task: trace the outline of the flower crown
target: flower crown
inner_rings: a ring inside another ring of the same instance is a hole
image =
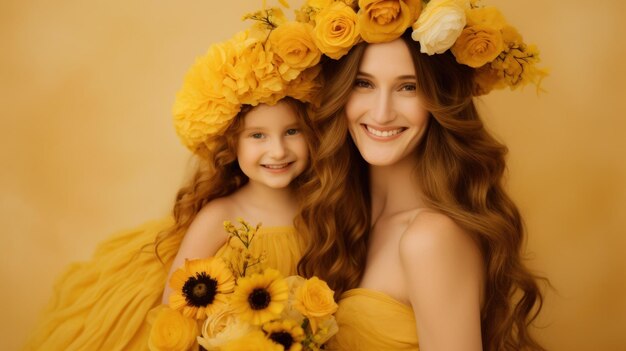
[[[237,34],[229,40],[211,45],[206,54],[198,58],[186,75],[182,88],[177,94],[173,109],[175,129],[184,144],[192,151],[201,155],[215,147],[212,136],[223,134],[244,105],[275,104],[287,96],[301,101],[313,103],[321,85],[319,78],[321,53],[313,43],[310,25],[295,21],[288,22],[280,9],[270,8],[249,15],[243,18],[257,21],[252,27]]]
[[[320,69],[319,62],[322,55],[335,60],[340,59],[360,42],[377,43],[393,41],[401,36],[408,28],[412,28],[412,39],[420,43],[420,52],[430,55],[440,54],[450,50],[458,63],[474,68],[474,95],[484,95],[492,90],[508,87],[513,90],[531,83],[539,90],[541,81],[547,74],[546,70],[538,68],[539,54],[536,46],[526,44],[515,28],[508,24],[498,8],[480,5],[478,0],[307,0],[301,8],[295,11],[296,21],[288,21],[280,8],[266,8],[243,17],[256,21],[251,28],[222,43],[212,45],[206,55],[198,59],[187,75],[182,90],[178,93],[174,108],[176,130],[186,146],[193,151],[211,147],[209,137],[223,132],[245,103],[254,106],[260,103],[274,104],[287,95],[305,102],[312,102],[321,85],[318,76]],[[285,7],[289,8],[286,0],[278,0]]]
[[[532,82],[539,89],[542,78],[547,75],[547,71],[536,67],[539,60],[539,50],[533,45],[527,45],[515,28],[508,24],[498,9],[492,6],[482,6],[479,0],[358,0],[358,5],[356,0],[307,0],[300,10],[296,11],[299,20],[314,25],[315,42],[323,53],[333,59],[338,59],[347,53],[355,45],[361,41],[372,43],[388,42],[397,39],[410,27],[412,28],[412,39],[420,43],[420,52],[430,55],[440,54],[450,50],[457,62],[475,68],[475,95],[483,95],[493,90],[509,86],[512,90]]]

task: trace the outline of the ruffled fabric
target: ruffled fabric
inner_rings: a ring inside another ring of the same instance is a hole
[[[120,233],[100,244],[91,260],[87,262],[72,264],[56,282],[52,299],[43,313],[39,323],[22,350],[146,350],[150,326],[146,318],[151,310],[160,305],[163,290],[169,269],[182,240],[183,234],[168,236],[159,247],[159,253],[163,262],[159,261],[154,251],[154,241],[159,233],[170,228],[174,223],[171,217],[147,223],[133,230]],[[297,264],[302,252],[302,245],[293,227],[261,228],[251,247],[256,252],[265,252],[268,266],[274,267],[286,275],[295,274]],[[215,256],[232,255],[232,250],[224,245]]]
[[[338,310],[335,315],[340,330],[329,342],[328,349],[335,351],[353,350],[366,351],[390,351],[394,350],[419,351],[416,325],[412,308],[408,305],[404,304],[381,292],[362,288],[347,290],[341,297]]]

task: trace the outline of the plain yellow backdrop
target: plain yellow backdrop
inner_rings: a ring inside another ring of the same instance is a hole
[[[74,0],[17,2],[11,0],[0,3],[0,99],[2,110],[0,122],[0,229],[1,284],[0,350],[16,350],[36,321],[37,315],[49,297],[54,279],[69,262],[88,258],[98,242],[118,231],[167,214],[185,172],[188,154],[176,138],[171,123],[171,105],[187,68],[213,42],[225,39],[246,26],[239,21],[243,13],[259,8],[261,0],[191,1],[82,1]],[[484,2],[498,6],[529,42],[536,43],[551,74],[544,82],[545,93],[537,95],[532,87],[517,92],[499,91],[481,99],[479,104],[490,130],[510,147],[508,186],[525,217],[529,235],[527,246],[533,269],[549,277],[556,290],[547,293],[545,310],[538,322],[540,339],[550,350],[626,350],[626,258],[626,136],[625,44],[625,3],[620,0],[531,0],[523,1],[489,0]],[[303,3],[291,0],[292,6]]]

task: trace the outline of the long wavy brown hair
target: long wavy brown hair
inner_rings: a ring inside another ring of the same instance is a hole
[[[211,148],[202,148],[196,152],[195,161],[195,170],[186,184],[178,191],[172,213],[175,222],[172,227],[158,235],[155,242],[155,252],[160,259],[166,253],[160,251],[159,247],[166,239],[174,237],[181,240],[193,220],[202,207],[214,199],[230,195],[247,183],[249,179],[240,168],[237,159],[237,145],[238,137],[243,127],[244,117],[254,108],[249,105],[244,105],[241,110],[224,132],[210,137],[206,144],[215,146]],[[285,103],[292,107],[300,123],[301,131],[306,139],[310,155],[317,146],[317,142],[309,116],[308,105],[290,97],[285,97],[278,103]],[[310,166],[305,171],[295,179],[290,186],[298,188],[303,181],[309,178]]]
[[[487,350],[544,350],[529,333],[529,327],[541,309],[543,298],[535,276],[525,266],[523,261],[524,227],[519,211],[503,188],[506,148],[487,132],[473,102],[473,69],[457,63],[450,52],[430,56],[419,53],[419,44],[411,39],[408,31],[402,37],[412,55],[420,93],[432,118],[422,140],[415,151],[416,182],[422,190],[427,206],[450,217],[479,243],[486,271],[485,300],[481,313],[483,348]],[[325,62],[323,70],[326,80],[321,106],[313,117],[320,134],[320,147],[313,159],[315,176],[301,187],[304,193],[303,208],[297,221],[311,239],[298,268],[301,274],[320,276],[327,280],[338,296],[344,291],[358,286],[364,271],[371,220],[367,166],[349,137],[344,108],[349,97],[367,44],[362,42],[341,60]]]

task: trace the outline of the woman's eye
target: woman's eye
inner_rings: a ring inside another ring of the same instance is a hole
[[[288,129],[285,134],[288,135],[295,135],[299,133],[299,130],[295,128],[290,128],[292,129]]]
[[[400,90],[403,91],[416,91],[417,89],[416,84],[412,83],[408,83],[410,84],[405,84],[401,86]]]
[[[366,80],[362,79],[356,79],[354,85],[357,88],[368,88],[372,86],[370,82]]]

